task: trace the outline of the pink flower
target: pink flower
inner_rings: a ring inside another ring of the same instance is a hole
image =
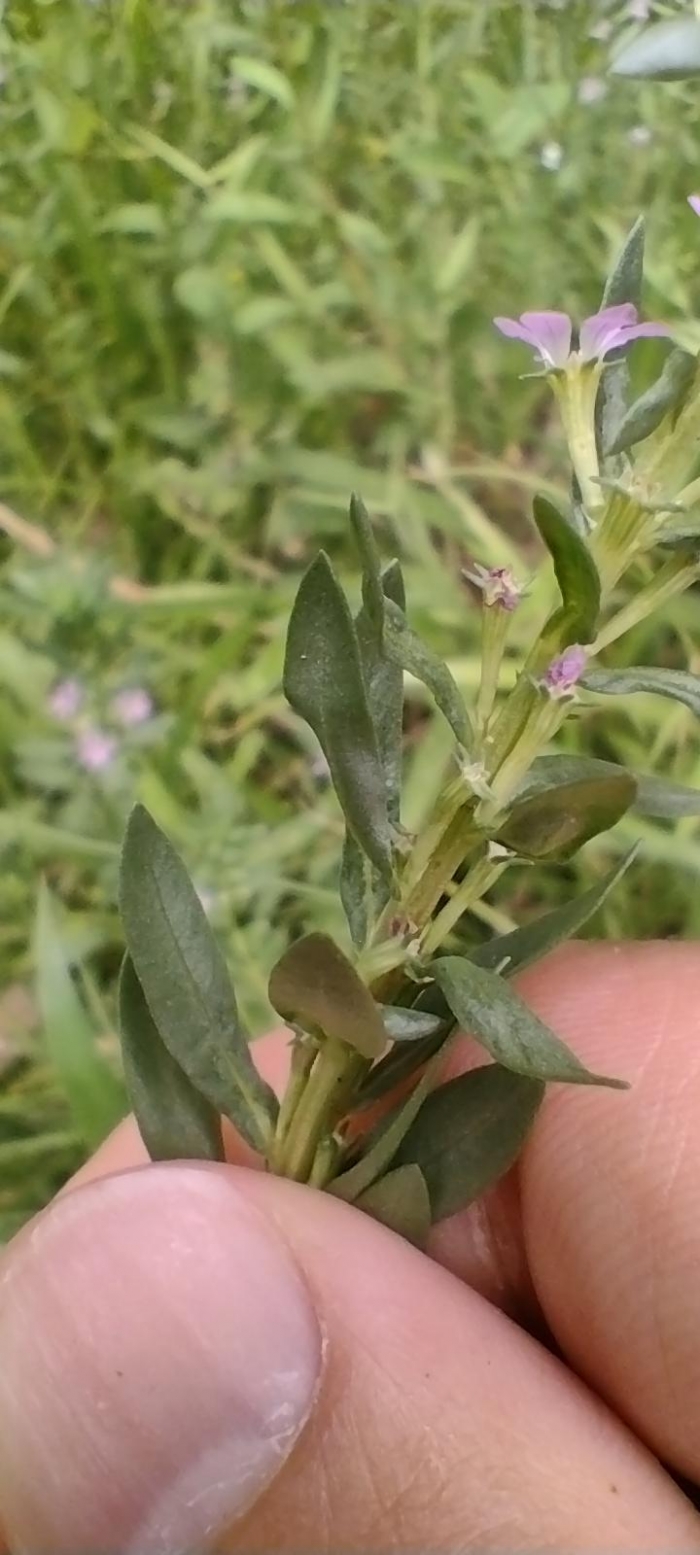
[[[79,734],[76,744],[76,753],[79,764],[87,771],[95,772],[103,770],[111,764],[117,752],[117,740],[107,732],[96,727],[88,727]]]
[[[587,656],[585,648],[575,643],[566,649],[550,663],[540,682],[541,686],[547,691],[552,699],[557,700],[570,695],[583,674],[587,664]]]
[[[575,359],[583,362],[602,361],[608,352],[627,345],[638,338],[669,335],[669,329],[661,323],[639,323],[636,307],[630,303],[622,303],[602,310],[584,320],[578,332],[579,344]],[[573,326],[570,317],[564,313],[552,311],[548,312],[524,312],[518,320],[501,317],[494,318],[494,324],[501,333],[510,338],[522,341],[533,348],[540,363],[547,369],[565,369],[572,356]]]
[[[507,567],[487,568],[476,562],[471,570],[465,569],[464,575],[482,592],[484,605],[488,607],[497,605],[509,612],[515,611],[523,596],[523,590],[517,582],[511,569]]]
[[[136,726],[149,720],[153,713],[153,701],[148,691],[142,687],[124,688],[114,696],[111,703],[111,711],[120,723],[126,727]]]
[[[48,698],[48,706],[53,717],[60,721],[69,721],[77,715],[83,701],[84,691],[80,682],[72,677],[56,683]]]
[[[700,216],[700,195],[692,195],[688,196],[688,203],[696,214]]]

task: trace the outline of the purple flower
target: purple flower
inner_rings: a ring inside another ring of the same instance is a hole
[[[700,195],[692,195],[688,196],[688,203],[696,214],[700,216]]]
[[[602,361],[608,352],[627,345],[636,339],[651,336],[668,336],[669,330],[661,323],[639,323],[637,311],[632,303],[623,303],[600,311],[583,321],[579,331],[579,348],[574,359],[580,362]],[[494,319],[495,326],[504,336],[522,341],[533,348],[540,363],[547,369],[565,369],[570,359],[573,331],[572,321],[566,313],[553,312],[524,312],[518,320],[500,317]]]
[[[509,612],[515,611],[523,596],[523,590],[517,582],[511,569],[507,567],[487,568],[476,562],[471,570],[465,569],[464,575],[482,592],[484,605],[489,607],[497,605]]]
[[[76,744],[76,751],[78,762],[86,771],[97,772],[105,769],[111,764],[117,751],[117,741],[112,735],[101,729],[89,726],[79,734]]]
[[[111,703],[111,710],[116,719],[126,727],[136,726],[149,720],[153,713],[153,704],[151,696],[146,689],[139,687],[123,689],[114,696]]]
[[[84,692],[81,684],[77,679],[68,678],[57,683],[52,690],[48,699],[48,706],[53,717],[60,721],[69,721],[76,716],[82,704]]]
[[[558,700],[569,695],[575,687],[585,670],[587,662],[587,656],[585,648],[577,644],[573,644],[551,662],[539,683],[549,694],[552,699]]]

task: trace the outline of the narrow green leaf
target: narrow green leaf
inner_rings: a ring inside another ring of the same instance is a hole
[[[533,505],[534,519],[541,537],[551,555],[560,592],[570,640],[585,643],[590,642],[595,634],[600,608],[600,581],[593,557],[585,541],[551,502],[541,496],[536,496]]]
[[[419,1167],[409,1164],[395,1169],[382,1178],[356,1200],[357,1208],[362,1210],[421,1249],[425,1247],[431,1224],[431,1206],[425,1179]]]
[[[690,672],[652,667],[636,666],[618,670],[590,669],[581,680],[581,685],[587,690],[596,694],[622,696],[643,693],[657,694],[680,702],[696,714],[700,715],[700,678]]]
[[[603,1085],[619,1089],[626,1088],[625,1082],[590,1073],[571,1050],[535,1015],[515,991],[499,976],[462,957],[442,957],[432,963],[431,971],[458,1023],[482,1045],[496,1061],[512,1071],[538,1080]]]
[[[37,1001],[41,1015],[45,1048],[56,1077],[64,1093],[82,1141],[90,1148],[97,1147],[126,1111],[124,1092],[116,1076],[101,1057],[96,1046],[95,1035],[73,980],[63,946],[53,901],[47,886],[42,882],[39,890],[34,938],[34,955]]]
[[[634,808],[636,812],[649,818],[674,819],[700,815],[700,790],[665,779],[652,774],[636,773],[635,777],[638,785],[638,793]]]
[[[277,1112],[276,1098],[257,1073],[240,1020],[225,961],[181,858],[141,804],[137,805],[130,816],[122,856],[120,899],[127,946],[149,1008],[165,1046],[194,1086],[219,1112],[230,1118],[253,1149],[265,1150]]]
[[[586,841],[615,825],[632,805],[636,796],[636,785],[633,776],[621,767],[615,770],[613,763],[607,772],[569,778],[557,765],[553,770],[538,770],[539,784],[532,781],[523,796],[516,798],[506,818],[498,825],[497,840],[520,856],[535,859],[556,857],[560,859],[571,857]]]
[[[375,1059],[383,1050],[387,1039],[380,1010],[350,962],[330,937],[320,933],[312,933],[300,939],[285,952],[275,965],[270,976],[268,992],[271,1004],[284,1019],[297,1022],[312,1032],[317,1029],[344,1042],[368,1059]]]
[[[355,1106],[358,1112],[374,1105],[377,1100],[392,1093],[414,1075],[419,1073],[438,1051],[455,1026],[454,1019],[443,997],[433,984],[428,992],[435,994],[434,1003],[441,1006],[440,1024],[433,1035],[414,1041],[398,1040],[390,1050],[372,1069],[363,1082]]]
[[[633,770],[631,774],[637,787],[636,796],[630,808],[634,813],[651,818],[675,819],[700,813],[700,790],[673,782],[657,775]],[[528,784],[555,781],[619,774],[624,769],[618,764],[595,758],[562,754],[550,754],[537,759],[533,764],[527,782],[520,790],[521,795],[530,791]]]
[[[430,1012],[418,1009],[395,1006],[380,1005],[385,1031],[392,1041],[399,1043],[413,1043],[435,1035],[442,1023],[442,1018]]]
[[[381,560],[367,509],[359,496],[353,492],[350,501],[350,519],[362,566],[362,591],[363,605],[368,621],[375,629],[377,640],[380,644],[384,618],[384,592],[381,575]]]
[[[387,655],[384,639],[384,626],[387,603],[401,607],[406,598],[400,565],[396,560],[379,577],[382,598],[381,619],[370,613],[369,590],[364,590],[364,602],[355,622],[370,711],[385,779],[387,807],[390,819],[395,823],[399,821],[402,771],[403,706],[404,697],[402,668]],[[376,600],[372,605],[372,612],[376,610]]]
[[[129,955],[124,958],[119,983],[119,1004],[122,1051],[127,1089],[142,1138],[152,1160],[203,1159],[218,1161],[224,1160],[220,1118],[217,1110],[196,1089],[163,1043],[147,1004]]]
[[[448,722],[461,745],[467,749],[471,746],[473,736],[461,694],[448,668],[422,641],[409,625],[402,610],[390,600],[386,600],[384,642],[387,655],[394,663],[415,676],[432,694],[438,707]]]
[[[660,424],[665,417],[682,405],[694,380],[697,368],[697,358],[679,347],[675,347],[668,356],[660,376],[641,397],[637,399],[624,415],[605,450],[608,455],[618,454],[647,438]]]
[[[352,832],[383,878],[392,879],[391,835],[384,777],[367,698],[356,632],[345,597],[325,554],[321,552],[304,575],[295,600],[288,629],[284,673],[284,689],[291,706],[311,725],[325,752],[338,798]]]
[[[645,236],[644,218],[639,216],[627,236],[617,260],[608,277],[600,305],[601,309],[627,302],[640,308],[643,279]],[[626,347],[608,354],[596,406],[596,424],[599,447],[604,450],[612,440],[626,412],[629,386],[629,372],[626,357]]]
[[[339,879],[340,896],[354,946],[360,950],[365,946],[372,921],[374,902],[371,865],[350,831],[346,830],[341,860]]]
[[[602,905],[629,867],[638,850],[636,844],[615,868],[599,882],[579,897],[558,907],[510,933],[494,937],[489,941],[468,951],[469,960],[487,970],[509,977],[523,970],[550,952],[558,945],[574,937]],[[700,794],[697,794],[698,811],[700,814]]]
[[[515,1074],[495,1063],[469,1072],[435,1089],[425,1102],[395,1156],[395,1167],[412,1164],[419,1166],[427,1185],[433,1223],[450,1216],[480,1197],[506,1173],[515,1161],[531,1127],[544,1094],[543,1083]]]
[[[365,1151],[358,1162],[333,1181],[328,1191],[347,1202],[353,1202],[382,1176],[391,1164],[401,1143],[418,1114],[433,1085],[437,1068],[443,1064],[446,1043],[440,1049],[429,1062],[409,1097],[401,1101],[381,1122],[366,1142]]]
[[[700,550],[700,517],[695,517],[678,523],[674,522],[659,529],[656,539],[656,544],[664,549],[679,550],[687,549],[691,552],[696,552]]]
[[[614,55],[609,68],[612,74],[636,79],[649,78],[666,81],[683,80],[700,75],[700,21],[689,16],[660,22],[645,29]]]

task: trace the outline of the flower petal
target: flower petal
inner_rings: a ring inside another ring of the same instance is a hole
[[[604,343],[622,327],[634,326],[638,316],[636,307],[630,303],[621,303],[601,310],[583,321],[579,334],[579,344],[582,357],[587,361],[603,356],[613,346]]]
[[[524,312],[521,316],[521,323],[525,327],[536,346],[543,361],[547,366],[564,367],[571,351],[572,325],[569,316],[564,313],[555,311],[543,312]]]
[[[504,336],[522,341],[530,345],[533,349],[537,349],[537,343],[529,329],[520,322],[514,319],[499,316],[493,319],[494,325]]]
[[[692,195],[688,196],[688,203],[696,214],[700,216],[700,195]]]
[[[615,344],[619,346],[625,346],[640,338],[668,338],[671,333],[669,327],[661,323],[648,322],[636,324],[618,331],[618,337]],[[611,349],[610,345],[606,349]]]

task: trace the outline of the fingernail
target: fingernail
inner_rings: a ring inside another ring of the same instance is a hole
[[[307,1286],[290,1252],[262,1213],[249,1204],[228,1168],[164,1165],[149,1167],[92,1184],[61,1199],[9,1250],[0,1271],[0,1510],[10,1548],[19,1555],[96,1555],[116,1551],[139,1555],[171,1555],[203,1548],[254,1504],[286,1460],[313,1407],[322,1365],[322,1338]]]

